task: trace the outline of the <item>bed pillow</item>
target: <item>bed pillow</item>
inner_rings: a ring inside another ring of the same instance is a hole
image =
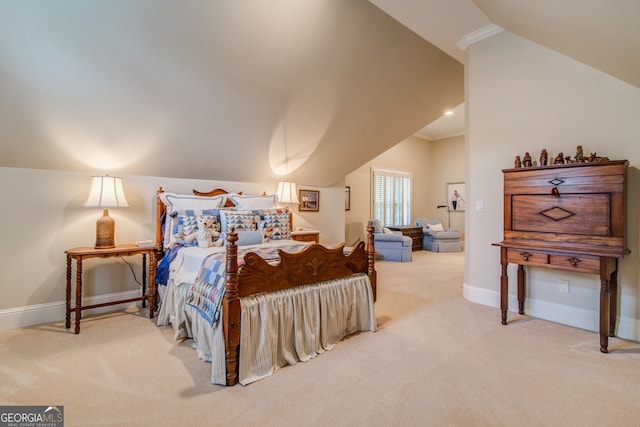
[[[237,233],[238,239],[236,243],[239,246],[259,244],[263,243],[263,235],[260,231],[257,230],[253,231],[240,231]]]
[[[169,214],[178,210],[197,210],[216,209],[224,205],[226,199],[226,195],[220,195],[211,197],[163,192],[159,194],[160,200],[164,203]]]
[[[291,239],[291,233],[290,214],[287,209],[274,209],[270,210],[264,210],[260,212],[260,231],[263,233],[265,241],[278,240],[286,240]]]
[[[444,231],[444,229],[441,223],[436,223],[438,224],[427,224],[427,226],[431,231],[438,232]]]
[[[221,195],[210,197],[185,194],[180,194],[163,192],[158,194],[166,209],[167,218],[166,216],[163,232],[163,236],[164,248],[168,247],[173,243],[172,234],[173,221],[170,220],[170,215],[176,211],[193,210],[200,210],[215,209],[224,205],[226,199],[226,195]]]
[[[271,209],[276,206],[276,195],[265,195],[261,196],[251,195],[231,195],[230,198],[235,205],[238,210],[252,210]]]
[[[260,220],[260,216],[253,211],[244,211],[220,210],[221,230],[224,233],[228,233],[231,229],[235,229],[235,231],[254,231],[258,229],[258,221]]]
[[[183,210],[175,211],[170,215],[172,224],[171,231],[170,246],[177,244],[181,244],[187,246],[198,246],[197,238],[198,223],[207,222],[209,228],[215,232],[214,243],[219,237],[220,226],[219,217],[219,211],[215,209],[209,210]]]

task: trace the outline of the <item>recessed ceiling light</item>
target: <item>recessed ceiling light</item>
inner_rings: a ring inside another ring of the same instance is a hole
[[[444,115],[446,116],[450,116],[453,115],[454,112],[452,110],[449,110],[445,111]]]

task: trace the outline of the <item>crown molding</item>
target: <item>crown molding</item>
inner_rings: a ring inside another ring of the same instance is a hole
[[[504,29],[494,24],[489,25],[467,34],[463,36],[457,44],[458,48],[464,51],[470,45],[474,43],[504,31]]]

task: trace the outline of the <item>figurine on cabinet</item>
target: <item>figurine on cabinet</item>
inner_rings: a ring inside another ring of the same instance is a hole
[[[526,152],[522,160],[522,164],[524,168],[531,167],[532,165],[532,160],[530,155],[529,152]]]
[[[518,155],[516,155],[514,164],[514,168],[521,168],[522,166],[521,157]]]
[[[559,164],[565,164],[564,155],[562,152],[559,152],[555,158],[553,163],[554,165]]]
[[[546,149],[542,149],[540,156],[539,166],[547,166],[548,162],[548,154]]]
[[[575,154],[574,158],[576,162],[584,162],[583,149],[581,145],[577,145],[576,150],[576,154]]]
[[[609,161],[609,159],[610,158],[606,157],[597,156],[596,153],[591,153],[591,154],[588,160],[590,162],[605,161]]]

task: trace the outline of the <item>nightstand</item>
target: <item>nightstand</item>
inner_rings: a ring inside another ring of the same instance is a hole
[[[293,240],[307,242],[312,242],[319,243],[319,231],[315,230],[306,229],[304,230],[293,230],[291,233],[291,237]]]
[[[71,249],[65,251],[66,257],[66,329],[71,328],[71,311],[75,312],[75,333],[78,334],[80,330],[81,311],[83,310],[137,301],[142,301],[142,306],[145,307],[145,303],[149,301],[149,317],[153,318],[155,308],[150,305],[154,298],[155,287],[153,285],[156,273],[156,247],[139,247],[134,244],[123,244],[109,249],[96,249],[92,247],[79,247]],[[85,306],[82,305],[83,267],[83,260],[91,258],[104,258],[128,256],[142,255],[143,259],[142,266],[142,295],[139,297]],[[71,307],[71,292],[72,260],[76,260],[76,278],[75,307]],[[149,271],[148,284],[146,278],[147,266],[146,266],[148,255]],[[147,295],[147,285],[149,291]]]
[[[399,231],[404,235],[412,238],[412,250],[414,251],[423,249],[422,245],[423,235],[423,228],[420,226],[394,226],[388,228],[392,230]]]

